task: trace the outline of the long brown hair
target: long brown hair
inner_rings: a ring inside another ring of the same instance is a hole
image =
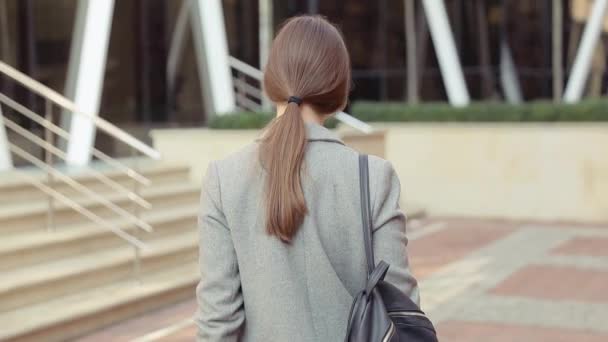
[[[285,22],[274,40],[264,74],[264,89],[270,99],[276,103],[286,103],[291,95],[302,99],[302,105],[295,102],[287,103],[286,110],[268,125],[261,140],[260,149],[261,162],[267,172],[267,178],[265,186],[266,224],[267,232],[286,242],[291,241],[307,213],[307,208],[301,183],[300,175],[307,143],[306,129],[300,111],[301,106],[307,105],[320,115],[331,114],[345,107],[350,87],[350,60],[346,46],[338,29],[321,16],[300,16],[289,19]]]

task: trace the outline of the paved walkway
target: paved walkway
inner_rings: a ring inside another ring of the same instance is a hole
[[[409,252],[413,269],[420,282],[423,308],[435,322],[441,341],[458,342],[509,342],[513,341],[540,342],[608,342],[608,227],[573,224],[549,224],[450,218],[415,223],[409,228],[410,245]],[[195,302],[191,300],[104,330],[81,339],[80,342],[103,341],[192,341],[196,329],[188,321],[195,307]]]

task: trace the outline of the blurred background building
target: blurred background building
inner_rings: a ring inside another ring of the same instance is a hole
[[[230,55],[259,69],[275,26],[288,17],[302,13],[318,13],[327,17],[342,28],[352,57],[354,86],[351,101],[363,99],[385,101],[447,101],[447,96],[421,1],[412,1],[411,28],[404,7],[409,1],[339,1],[293,0],[271,3],[265,13],[259,12],[259,1],[227,0],[222,2],[227,42]],[[187,30],[179,29],[189,18],[180,17],[181,1],[147,0],[115,0],[109,21],[110,28],[100,108],[103,117],[122,126],[145,124],[150,125],[184,126],[204,124],[210,114],[201,95],[194,41],[189,21]],[[504,43],[509,49],[520,96],[523,101],[559,96],[553,87],[554,75],[552,32],[559,30],[562,38],[560,53],[562,62],[559,67],[562,80],[571,68],[592,1],[584,0],[543,1],[525,0],[447,0],[444,5],[471,100],[500,100],[508,98],[501,80],[501,63],[506,63],[499,47]],[[66,88],[70,58],[78,15],[76,0],[4,0],[0,2],[2,30],[2,60],[56,90],[63,92]],[[605,48],[608,21],[604,20],[600,41],[594,53],[592,79],[586,94],[597,96],[605,92]],[[417,88],[408,96],[408,57],[415,59],[415,80],[409,85]],[[553,21],[553,5],[556,1],[561,3],[560,22]],[[408,26],[413,32],[414,51],[407,51]],[[5,82],[3,89],[5,93],[18,96],[18,91]],[[167,74],[167,64],[179,60],[171,74]]]
[[[403,184],[402,206],[409,216],[410,261],[423,291],[423,308],[433,318],[444,341],[608,341],[606,285],[608,281],[608,110],[606,61],[608,57],[608,0],[170,0],[0,0],[0,341],[188,341],[193,339],[194,287],[198,280],[196,219],[201,176],[210,160],[222,158],[255,139],[274,113],[261,88],[262,69],[274,34],[286,18],[305,13],[323,15],[341,28],[351,55],[354,83],[346,113],[339,113],[328,123],[350,147],[391,160]]]

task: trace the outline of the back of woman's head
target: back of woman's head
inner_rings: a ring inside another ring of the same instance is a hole
[[[274,40],[264,72],[264,89],[269,98],[277,104],[287,104],[285,112],[273,120],[266,129],[260,145],[260,153],[262,164],[267,172],[265,192],[266,216],[266,230],[286,242],[290,242],[308,212],[301,184],[300,174],[307,143],[306,128],[301,115],[301,106],[307,106],[317,115],[324,116],[337,112],[345,107],[350,87],[350,61],[346,47],[339,30],[321,16],[301,16],[289,19],[285,22]],[[290,101],[290,97],[298,98]]]

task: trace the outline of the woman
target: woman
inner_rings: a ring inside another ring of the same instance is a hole
[[[363,288],[366,280],[366,267],[361,228],[358,168],[358,154],[322,125],[329,116],[345,107],[350,87],[350,59],[340,32],[326,20],[317,16],[302,16],[288,20],[275,38],[264,75],[264,89],[277,108],[277,118],[269,124],[261,139],[223,160],[211,163],[204,180],[201,211],[199,220],[201,280],[197,288],[198,310],[196,319],[199,341],[312,341],[331,342],[344,340],[349,311],[354,295]],[[417,283],[409,271],[406,251],[405,218],[398,206],[401,185],[390,162],[369,156],[370,182],[376,260],[384,260],[391,265],[385,280],[395,285],[418,303]]]

